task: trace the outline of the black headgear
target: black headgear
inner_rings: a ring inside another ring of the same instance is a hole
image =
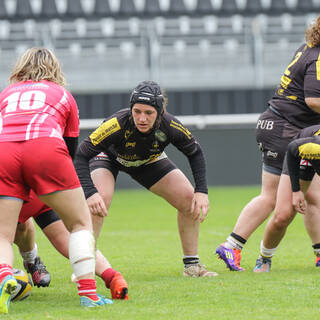
[[[160,116],[161,115],[163,110],[164,98],[160,87],[156,82],[152,81],[144,81],[140,83],[139,83],[135,89],[133,91],[130,98],[130,108],[132,109],[133,105],[136,103],[140,103],[152,106],[157,110],[158,116]]]

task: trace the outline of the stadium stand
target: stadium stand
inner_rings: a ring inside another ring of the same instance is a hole
[[[97,100],[87,98],[88,94],[103,94],[113,92],[110,103],[126,101],[122,97],[118,99],[117,95],[130,89],[139,81],[146,78],[152,78],[164,83],[171,95],[171,99],[178,103],[177,110],[183,114],[195,112],[203,113],[244,112],[259,112],[260,104],[252,110],[245,105],[257,101],[261,102],[276,84],[293,51],[304,39],[305,27],[316,17],[316,13],[320,8],[320,0],[0,0],[0,85],[1,89],[6,83],[7,73],[16,56],[26,48],[32,46],[44,46],[54,49],[62,62],[72,90],[87,97],[82,101],[89,101],[88,110],[81,109],[81,115],[91,117],[89,110],[92,105],[102,101],[101,95]],[[215,90],[216,102],[223,102],[226,107],[209,107],[205,104],[213,103],[210,90]],[[192,91],[192,97],[185,99],[180,93],[186,90]],[[197,111],[191,107],[190,101],[196,102]],[[261,98],[255,99],[255,90]],[[232,87],[232,94],[225,89]],[[180,107],[183,101],[185,108]]]
[[[225,16],[237,14],[243,14],[247,15],[260,13],[271,14],[280,14],[285,12],[294,14],[309,13],[315,13],[320,7],[320,0],[0,0],[1,16],[12,20],[37,17],[42,18],[46,17],[63,19],[67,18],[82,17],[94,18],[97,16],[110,16],[118,18],[132,16],[139,16],[143,17],[160,16],[190,15],[191,16],[213,14],[221,16]]]

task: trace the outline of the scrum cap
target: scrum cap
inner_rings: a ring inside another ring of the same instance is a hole
[[[152,106],[157,110],[158,115],[162,115],[161,114],[163,110],[164,98],[160,87],[156,82],[152,81],[144,81],[140,83],[139,83],[135,89],[133,91],[130,98],[130,108],[132,109],[133,105],[136,103],[140,103]]]

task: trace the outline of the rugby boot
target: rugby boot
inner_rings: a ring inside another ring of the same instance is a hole
[[[229,249],[227,248],[222,244],[216,248],[216,253],[220,259],[224,261],[227,267],[228,268],[232,271],[244,271],[244,269],[240,266],[241,256],[241,250],[237,249]]]
[[[212,277],[217,276],[219,275],[215,272],[207,270],[205,266],[199,263],[197,263],[184,268],[184,270],[183,275],[187,277]]]
[[[128,286],[126,281],[120,272],[116,272],[116,273],[113,277],[110,284],[110,288],[112,299],[118,299],[127,300],[129,299],[128,292]]]
[[[102,306],[108,304],[113,304],[113,301],[109,299],[103,297],[99,294],[97,294],[97,295],[99,299],[97,300],[92,299],[88,296],[81,296],[80,299],[80,306],[85,307],[89,307],[89,308],[93,307],[97,307]]]
[[[256,261],[256,264],[253,270],[253,272],[257,273],[268,272],[270,271],[272,261],[271,258],[267,258],[263,257],[260,256]]]
[[[320,267],[320,256],[317,256],[316,259],[316,264],[315,265],[316,267]]]
[[[10,301],[11,301],[11,294],[13,294],[16,289],[18,285],[17,281],[16,280],[12,275],[7,275],[2,281],[0,285],[0,313],[4,313],[4,314],[8,313]]]
[[[50,273],[46,270],[46,268],[43,263],[40,259],[40,257],[36,257],[34,263],[28,263],[24,262],[24,266],[28,273],[32,274],[31,275],[34,286],[40,287],[48,287],[50,283],[51,279]]]

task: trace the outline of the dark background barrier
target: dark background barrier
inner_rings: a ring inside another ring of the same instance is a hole
[[[275,88],[263,88],[258,89],[254,88],[240,89],[230,88],[228,89],[210,89],[205,90],[201,89],[185,90],[167,90],[168,101],[168,112],[177,115],[197,115],[220,114],[236,114],[259,113],[264,111],[267,103],[274,93]],[[126,92],[108,93],[76,94],[74,95],[78,105],[81,119],[104,118],[123,108],[129,107],[129,98],[132,89]]]

